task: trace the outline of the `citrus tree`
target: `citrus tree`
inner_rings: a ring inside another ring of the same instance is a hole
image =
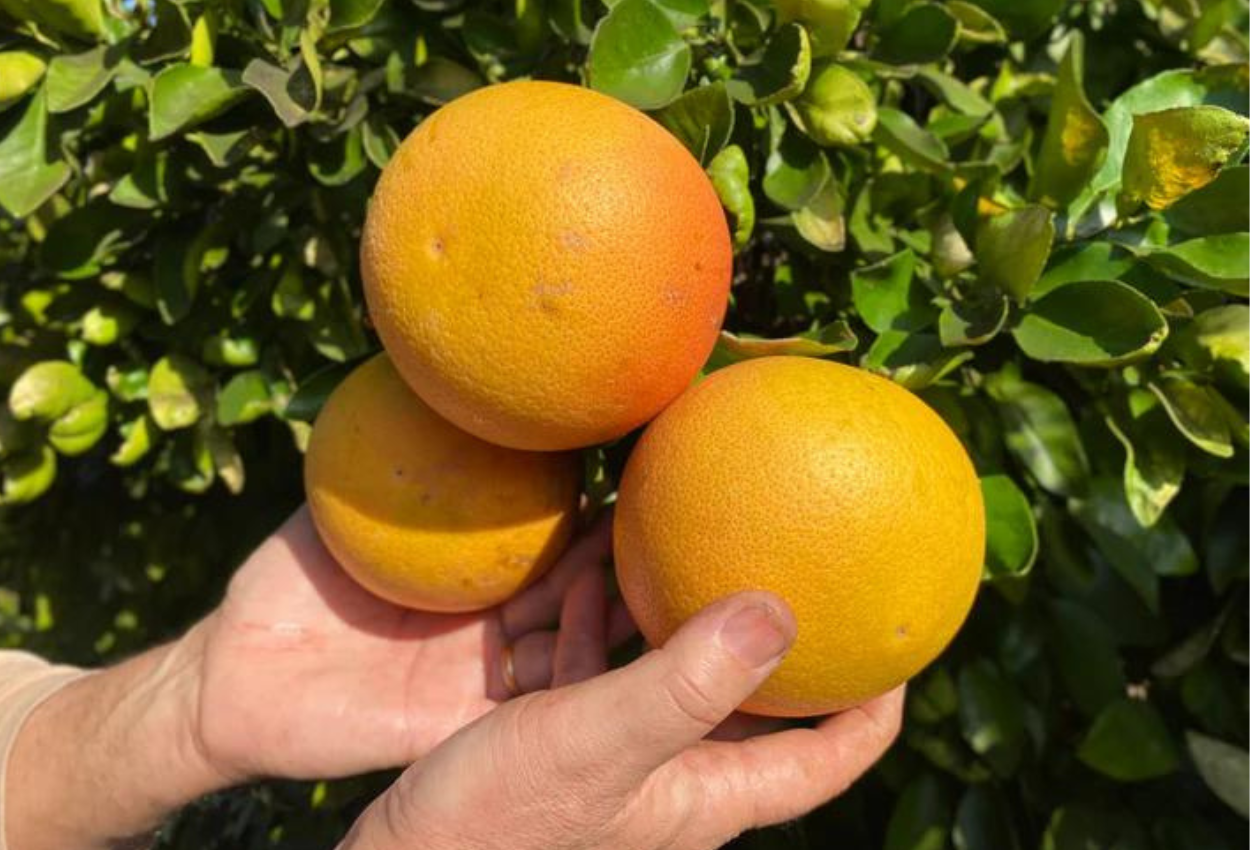
[[[587,84],[645,110],[686,144],[711,176],[733,232],[736,270],[726,330],[706,369],[773,352],[833,358],[887,375],[931,404],[965,441],[981,477],[989,524],[983,587],[971,621],[947,652],[912,684],[903,738],[867,780],[801,822],[739,839],[755,848],[1231,848],[1245,846],[1247,807],[1247,228],[1247,13],[1243,0],[518,0],[0,0],[0,457],[0,633],[5,641],[72,662],[99,664],[176,632],[215,602],[232,567],[300,498],[300,455],[319,404],[351,365],[377,348],[360,300],[356,244],[369,191],[398,141],[437,106],[479,85],[525,76]],[[329,847],[388,776],[329,783],[274,783],[208,798],[169,825],[163,847]],[[631,443],[587,451],[587,491],[608,497]]]

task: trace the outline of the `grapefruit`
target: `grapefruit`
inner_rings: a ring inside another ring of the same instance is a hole
[[[406,138],[382,173],[369,207],[361,245],[362,277],[370,316],[389,355],[407,382],[434,410],[466,431],[500,445],[533,450],[564,450],[612,440],[648,421],[690,384],[712,349],[726,307],[732,260],[728,224],[714,190],[699,164],[673,136],[645,115],[605,95],[566,84],[520,81],[478,89],[437,110]]]
[[[445,421],[409,390],[384,354],[357,367],[333,392],[315,422],[305,460],[305,489],[314,522],[325,545],[349,574],[373,593],[403,606],[438,612],[461,612],[489,607],[505,600],[539,576],[562,551],[575,525],[581,479],[581,463],[575,454],[522,452],[482,441]]]
[[[674,402],[648,427],[627,462],[619,491],[614,546],[620,591],[643,633],[653,645],[661,645],[688,616],[721,597],[750,588],[772,591],[787,601],[797,618],[798,636],[787,657],[743,709],[775,716],[808,716],[842,710],[887,691],[916,674],[945,647],[969,613],[981,576],[985,535],[983,505],[977,475],[959,440],[931,408],[889,380],[837,363],[798,357],[775,357],[746,361],[714,373]]]

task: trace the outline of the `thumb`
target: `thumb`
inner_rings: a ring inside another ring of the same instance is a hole
[[[792,644],[798,628],[786,604],[770,593],[751,591],[724,598],[693,616],[661,647],[629,665],[576,686],[577,695],[562,706],[569,711],[564,753],[579,768],[591,762],[607,768],[599,775],[629,781],[645,775],[709,733],[763,683]]]

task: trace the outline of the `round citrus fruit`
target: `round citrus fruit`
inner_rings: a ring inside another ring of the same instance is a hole
[[[324,543],[349,574],[370,591],[397,604],[430,611],[457,612],[485,608],[505,600],[541,574],[564,548],[575,523],[582,467],[574,454],[515,451],[482,441],[442,419],[407,388],[387,358],[381,354],[356,369],[334,391],[315,422],[305,461],[305,489],[313,518]]]
[[[646,638],[658,646],[689,616],[717,599],[748,588],[772,591],[787,601],[797,618],[798,638],[780,666],[744,706],[746,711],[777,716],[810,716],[848,708],[890,689],[914,675],[944,649],[968,614],[981,576],[984,541],[983,503],[977,476],[959,440],[927,405],[886,379],[850,367],[809,358],[773,357],[744,362],[716,372],[674,402],[648,427],[628,461],[620,487],[615,530],[615,557],[622,594]]]
[[[384,170],[370,204],[360,248],[364,289],[372,321],[401,375],[430,406],[463,429],[501,445],[534,450],[570,449],[615,439],[649,420],[690,384],[712,348],[726,307],[732,260],[727,222],[714,190],[699,164],[673,136],[642,113],[600,93],[565,84],[524,81],[486,87],[459,98],[427,117],[401,145]]]

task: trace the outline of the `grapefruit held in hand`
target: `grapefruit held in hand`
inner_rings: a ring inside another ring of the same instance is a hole
[[[886,692],[916,674],[948,644],[968,614],[981,577],[985,534],[983,503],[977,475],[960,442],[936,413],[912,394],[884,378],[832,362],[796,357],[773,357],[744,362],[713,373],[670,406],[648,427],[628,460],[619,492],[615,531],[615,555],[620,589],[639,627],[653,645],[661,645],[685,619],[717,599],[744,589],[770,590],[787,601],[797,618],[798,638],[780,666],[744,706],[745,711],[778,716],[810,716],[844,709]]]
[[[305,461],[305,488],[313,519],[327,548],[355,580],[379,596],[404,606],[439,612],[461,612],[489,607],[506,599],[543,573],[563,550],[576,520],[582,467],[576,454],[515,451],[483,441],[446,422],[409,390],[384,354],[357,367],[334,391],[315,422]]]
[[[481,88],[446,105],[424,120],[403,143],[383,171],[369,207],[361,245],[362,275],[370,316],[399,373],[430,406],[459,427],[492,442],[521,449],[562,450],[613,440],[649,420],[689,385],[714,345],[727,303],[732,261],[728,224],[713,188],[699,164],[675,138],[647,116],[605,95],[567,84],[521,81]]]

